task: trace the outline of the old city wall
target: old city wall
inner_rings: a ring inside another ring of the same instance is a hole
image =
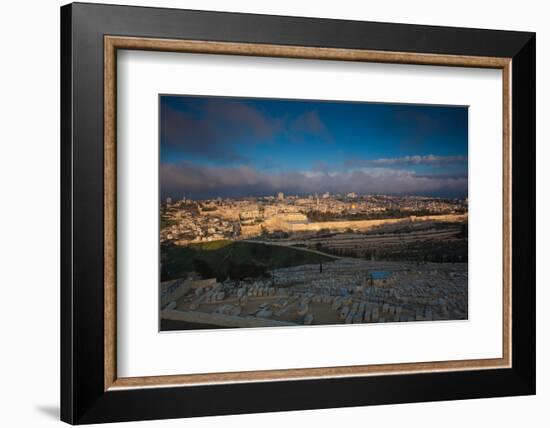
[[[324,229],[333,230],[342,230],[346,229],[367,230],[380,226],[400,223],[433,221],[442,222],[461,222],[467,220],[467,214],[450,214],[446,215],[423,216],[394,219],[367,220],[347,221],[333,221],[305,223],[291,223],[283,220],[266,222],[265,226],[269,231],[278,230],[293,232],[306,232],[319,231]]]

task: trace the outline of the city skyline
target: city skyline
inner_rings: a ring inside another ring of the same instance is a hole
[[[185,197],[196,199],[257,197],[276,194],[303,195],[328,192],[332,194],[355,192],[359,194],[402,194],[448,197],[467,197],[468,107],[461,107],[267,99],[255,99],[162,95],[160,99],[160,164],[161,198],[179,199]]]

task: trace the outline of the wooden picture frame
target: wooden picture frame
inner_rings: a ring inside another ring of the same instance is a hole
[[[61,9],[62,233],[61,354],[62,420],[73,424],[334,407],[529,394],[535,393],[535,209],[535,35],[531,33],[389,24],[87,4],[70,4]],[[116,375],[116,53],[118,49],[374,62],[490,68],[502,70],[503,80],[503,289],[502,358],[397,364],[316,368],[125,378]]]

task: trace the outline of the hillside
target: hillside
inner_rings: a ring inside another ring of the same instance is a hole
[[[267,275],[267,271],[279,268],[297,266],[307,264],[313,264],[334,260],[329,256],[303,251],[296,248],[277,246],[259,243],[232,241],[225,240],[194,244],[185,247],[171,246],[161,246],[161,260],[162,266],[161,281],[169,280],[184,277],[193,270],[204,277],[215,277],[221,281],[227,278],[236,279],[242,279],[246,277],[255,277]]]

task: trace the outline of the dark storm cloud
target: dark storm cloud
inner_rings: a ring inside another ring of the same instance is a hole
[[[227,101],[209,100],[199,104],[200,115],[194,115],[189,112],[179,110],[169,105],[162,105],[161,118],[161,146],[164,151],[179,152],[213,160],[218,159],[231,162],[247,160],[245,156],[237,152],[227,141],[233,139],[248,138],[247,143],[252,144],[267,140],[282,129],[282,120],[270,118],[257,109],[238,101]]]
[[[271,142],[274,137],[282,134],[294,141],[304,141],[308,138],[315,137],[329,141],[332,136],[316,111],[307,111],[295,117],[272,117],[252,105],[236,100],[223,100],[211,99],[199,102],[194,105],[195,111],[182,110],[168,103],[162,104],[161,111],[161,144],[162,150],[172,154],[180,153],[210,160],[219,160],[233,163],[247,161],[246,154],[243,154],[243,148],[227,142],[241,141],[244,147]]]
[[[375,166],[379,167],[392,166],[409,166],[418,165],[441,166],[456,164],[462,164],[467,162],[467,158],[464,156],[438,156],[429,154],[431,155],[422,155],[406,156],[391,158],[369,159],[349,159],[345,162],[346,166],[354,167],[367,166]]]
[[[457,194],[467,194],[467,176],[434,175],[420,175],[414,172],[401,169],[377,168],[364,168],[347,171],[330,172],[324,171],[294,171],[266,174],[248,166],[228,167],[210,167],[198,166],[189,162],[177,164],[162,164],[161,169],[161,186],[164,196],[181,197],[185,196],[197,199],[205,199],[219,196],[224,197],[238,197],[272,195],[280,191],[289,194],[311,194],[317,192],[346,193],[352,191],[363,194],[371,193],[404,194],[432,194],[436,193]]]
[[[216,122],[223,124],[222,133],[230,132],[226,137],[232,134],[249,133],[258,138],[265,138],[270,137],[282,128],[282,123],[280,119],[275,119],[268,116],[259,110],[249,105],[239,101],[215,100],[216,99],[205,102],[205,112],[210,122],[214,122],[210,125],[215,125]]]
[[[417,151],[426,148],[427,144],[431,137],[444,134],[451,134],[462,138],[467,139],[467,128],[463,125],[467,122],[468,114],[468,110],[465,106],[454,107],[426,106],[422,109],[407,108],[403,106],[394,109],[392,125],[401,130],[403,136],[400,140],[400,147],[405,150]]]
[[[325,124],[321,119],[317,111],[311,110],[312,111],[307,111],[291,120],[285,120],[288,137],[296,141],[301,141],[308,137],[319,137],[327,141],[332,141],[333,138]]]

